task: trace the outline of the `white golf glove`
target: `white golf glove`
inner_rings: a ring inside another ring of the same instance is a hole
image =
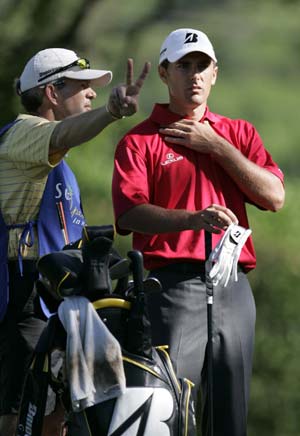
[[[206,262],[206,271],[213,285],[215,286],[219,284],[222,286],[226,287],[231,277],[233,277],[236,282],[237,280],[237,274],[238,262],[241,251],[247,239],[251,233],[251,229],[245,229],[245,228],[235,224],[231,224],[226,231],[221,239],[211,253],[208,260]]]

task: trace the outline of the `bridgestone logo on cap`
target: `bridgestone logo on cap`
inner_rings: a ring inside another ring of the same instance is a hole
[[[195,33],[187,33],[185,37],[185,39],[184,44],[189,43],[194,43],[198,42],[198,35]]]

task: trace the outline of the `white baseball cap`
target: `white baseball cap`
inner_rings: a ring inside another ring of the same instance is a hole
[[[170,62],[175,62],[187,54],[193,52],[201,52],[207,55],[216,62],[217,61],[213,47],[211,43],[206,34],[198,30],[193,29],[189,28],[180,28],[182,29],[177,29],[170,33],[164,41],[161,47],[160,53],[159,64],[161,64],[164,60],[168,60]]]
[[[80,58],[74,51],[61,48],[50,48],[40,51],[28,61],[19,79],[19,89],[21,93],[33,88],[52,82],[60,78],[68,78],[78,80],[86,80],[91,81],[94,86],[104,86],[111,82],[112,78],[112,71],[90,69],[90,65],[88,59]]]

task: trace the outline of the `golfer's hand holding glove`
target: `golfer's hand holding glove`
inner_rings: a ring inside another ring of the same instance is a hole
[[[231,224],[228,228],[219,242],[212,251],[206,263],[206,270],[208,275],[214,286],[219,285],[226,287],[231,277],[237,282],[237,274],[238,262],[242,248],[252,231],[236,224]]]

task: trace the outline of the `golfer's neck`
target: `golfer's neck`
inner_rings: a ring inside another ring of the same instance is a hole
[[[170,101],[169,106],[169,110],[172,112],[182,116],[183,117],[195,120],[201,120],[204,114],[206,107],[206,103],[195,107],[195,106],[190,105],[182,106],[184,105],[179,105],[174,101]]]

